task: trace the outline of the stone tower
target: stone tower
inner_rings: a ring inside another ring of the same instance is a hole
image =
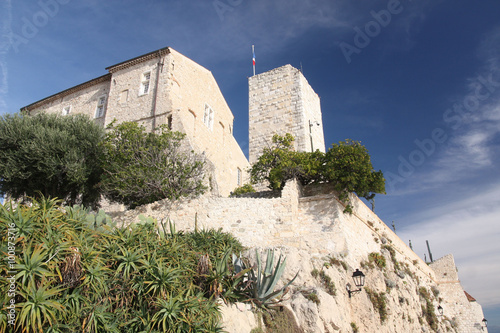
[[[249,163],[255,163],[264,148],[272,145],[272,135],[277,134],[282,135],[289,133],[295,137],[295,150],[300,151],[312,151],[319,150],[324,152],[325,148],[320,101],[319,97],[314,91],[302,73],[289,64],[249,78]]]

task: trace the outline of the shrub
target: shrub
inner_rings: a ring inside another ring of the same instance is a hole
[[[382,248],[383,249],[387,250],[390,254],[391,260],[394,266],[394,268],[396,271],[400,269],[400,267],[399,263],[396,258],[396,253],[393,247],[389,245],[383,245]]]
[[[368,255],[369,262],[374,264],[378,267],[383,269],[384,268],[386,267],[386,261],[384,256],[379,253],[375,252],[373,252]]]
[[[303,292],[303,294],[305,297],[307,299],[318,305],[320,304],[320,300],[316,292],[312,291],[313,292]]]
[[[200,278],[197,269],[200,256],[205,254],[215,262],[220,262],[225,255],[223,249],[228,247],[243,248],[237,240],[219,231],[208,231],[198,234],[159,230],[156,223],[145,219],[144,223],[115,228],[106,218],[99,218],[80,207],[60,207],[60,201],[42,198],[34,201],[31,206],[18,205],[14,209],[10,203],[0,204],[0,220],[7,223],[0,223],[0,240],[4,245],[7,241],[7,226],[16,229],[16,253],[21,254],[16,269],[19,275],[17,279],[16,305],[19,309],[19,321],[15,324],[18,331],[28,331],[97,332],[131,332],[152,331],[207,332],[219,331],[220,312],[209,287],[205,288],[196,285]],[[7,261],[1,260],[0,271],[8,271]],[[234,285],[223,284],[224,292],[231,291]],[[210,240],[204,241],[204,234]]]
[[[332,265],[337,265],[335,266],[342,267],[346,272],[348,268],[346,263],[345,262],[345,261],[338,259],[334,257],[330,257],[329,259],[329,263]]]
[[[254,193],[256,192],[252,185],[249,183],[248,183],[244,185],[236,188],[232,193],[231,191],[230,197],[233,197],[248,193]]]
[[[365,289],[374,308],[379,314],[381,323],[386,322],[384,321],[387,320],[388,311],[387,313],[387,300],[384,292],[378,293],[370,289],[365,287]]]
[[[205,159],[201,156],[187,149],[183,144],[184,134],[177,132],[173,132],[163,125],[158,128],[152,133],[147,133],[144,127],[134,122],[123,122],[115,127],[113,123],[109,125],[104,144],[105,153],[103,159],[104,173],[101,185],[105,196],[110,200],[124,204],[130,208],[164,199],[175,200],[185,197],[193,197],[203,193],[207,189],[203,184]]]
[[[297,324],[294,317],[292,312],[287,308],[283,306],[278,307],[270,308],[268,310],[263,312],[263,317],[264,323],[269,332],[278,333],[303,333],[303,331]]]

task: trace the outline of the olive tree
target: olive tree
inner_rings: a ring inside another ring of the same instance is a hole
[[[175,200],[185,197],[192,197],[203,193],[206,188],[203,183],[205,162],[203,157],[188,149],[186,144],[182,144],[186,134],[171,131],[165,126],[161,126],[154,132],[147,133],[144,127],[134,122],[125,122],[117,125],[110,123],[104,144],[104,151],[103,162],[104,172],[101,185],[104,195],[112,201],[122,203],[130,208],[164,199]]]
[[[0,192],[16,199],[31,197],[36,199],[42,195],[46,197],[57,197],[63,200],[68,204],[81,204],[91,207],[97,206],[100,196],[98,185],[102,172],[102,168],[100,163],[103,147],[99,144],[104,137],[104,129],[84,115],[66,116],[41,113],[33,116],[17,114],[8,114],[0,117]]]

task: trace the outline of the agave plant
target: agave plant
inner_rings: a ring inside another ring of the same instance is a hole
[[[289,285],[295,280],[299,272],[294,277],[294,278],[281,288],[274,290],[277,283],[280,279],[286,266],[286,257],[281,262],[282,256],[281,254],[273,271],[274,255],[274,250],[269,250],[268,248],[266,264],[264,271],[261,270],[261,259],[258,251],[256,249],[257,267],[257,274],[252,270],[250,273],[251,277],[250,278],[253,283],[253,299],[259,306],[265,306],[273,300],[271,299],[281,296]]]
[[[41,246],[37,246],[33,247],[30,243],[23,251],[22,258],[19,259],[18,263],[15,267],[18,273],[16,275],[16,280],[21,278],[21,284],[27,287],[34,286],[35,288],[42,278],[46,278],[54,275],[48,268],[48,266],[45,260],[49,259],[48,256],[48,251],[43,249]]]
[[[31,284],[27,287],[22,287],[20,293],[25,300],[25,302],[20,303],[19,306],[21,310],[18,318],[25,330],[26,331],[39,332],[43,332],[43,328],[46,322],[51,326],[57,322],[57,318],[64,316],[64,308],[58,300],[54,299],[57,295],[61,293],[62,289],[58,288],[51,288],[46,284],[42,283],[38,288]]]

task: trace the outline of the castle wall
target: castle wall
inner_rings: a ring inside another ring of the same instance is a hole
[[[110,82],[107,80],[75,91],[68,94],[61,94],[60,97],[56,96],[46,103],[40,105],[29,111],[33,114],[40,112],[59,114],[64,114],[63,110],[69,107],[69,114],[86,114],[90,119],[95,119],[98,124],[104,124],[104,117],[95,118],[96,112],[97,105],[100,97],[106,96],[105,112],[107,109],[108,96],[110,88]]]
[[[108,109],[106,116],[106,125],[115,120],[119,123],[127,121],[136,121],[145,126],[148,131],[152,130],[154,115],[156,126],[166,123],[167,113],[171,112],[171,106],[165,92],[168,83],[167,78],[165,62],[165,56],[153,58],[129,67],[112,70],[112,74],[111,87],[109,96]],[[142,84],[147,81],[149,85],[147,93],[144,93]],[[147,72],[150,75],[149,80],[145,80],[144,76]],[[158,89],[156,90],[157,82],[158,80]],[[156,105],[153,111],[154,104]]]
[[[169,65],[169,77],[168,94],[172,105],[174,122],[181,126],[178,130],[187,134],[188,139],[198,152],[204,152],[215,168],[214,176],[218,187],[217,192],[223,196],[228,196],[238,185],[238,167],[241,172],[240,177],[241,185],[247,181],[246,170],[249,166],[247,159],[233,136],[233,123],[234,117],[222,94],[218,85],[211,72],[188,58],[171,49]],[[212,115],[208,115],[210,120],[205,119],[206,107],[211,109]]]
[[[443,308],[443,316],[451,320],[460,328],[460,332],[483,332],[481,319],[484,318],[481,306],[474,300],[469,300],[465,294],[463,289],[460,283],[456,267],[453,256],[449,254],[428,265],[436,272],[436,277],[440,292],[440,296],[443,300],[441,305]]]
[[[311,332],[326,332],[340,329],[349,331],[351,322],[355,322],[362,332],[403,332],[430,331],[422,310],[427,303],[419,294],[419,289],[423,288],[429,292],[432,307],[437,314],[437,305],[444,307],[445,315],[436,323],[441,331],[453,330],[468,333],[483,331],[477,325],[483,318],[480,305],[467,300],[458,280],[453,260],[446,257],[429,266],[422,260],[356,196],[351,195],[350,200],[353,207],[353,214],[342,213],[345,207],[338,199],[331,187],[324,185],[302,188],[296,181],[287,182],[280,198],[226,198],[205,196],[183,202],[172,208],[165,201],[139,207],[134,211],[118,212],[107,211],[117,220],[130,223],[138,220],[139,213],[166,222],[169,217],[178,230],[189,230],[213,228],[229,232],[239,239],[245,247],[278,249],[287,256],[287,267],[283,280],[291,279],[298,271],[300,275],[294,284],[299,290],[318,283],[310,274],[313,268],[324,270],[336,285],[337,296],[327,295],[320,286],[313,287],[321,300],[321,305],[316,306],[304,299],[300,292],[294,293],[288,303],[294,310],[300,323]],[[344,287],[351,281],[352,272],[358,268],[366,273],[366,288],[386,295],[387,320],[382,324],[365,290],[349,299]],[[370,266],[368,258],[371,252],[379,253],[386,259],[386,267],[382,269]],[[347,269],[335,267],[324,268],[329,256],[344,261]],[[390,246],[394,251],[397,267],[392,261],[390,253],[384,246]],[[435,296],[432,289],[439,291]]]
[[[325,152],[325,147],[323,127],[320,99],[319,97],[309,84],[306,78],[300,73],[299,77],[299,81],[301,97],[299,106],[305,118],[306,130],[304,135],[310,139],[305,145],[304,151],[313,151],[320,150],[321,152]],[[311,136],[312,138],[312,144],[311,141]]]

